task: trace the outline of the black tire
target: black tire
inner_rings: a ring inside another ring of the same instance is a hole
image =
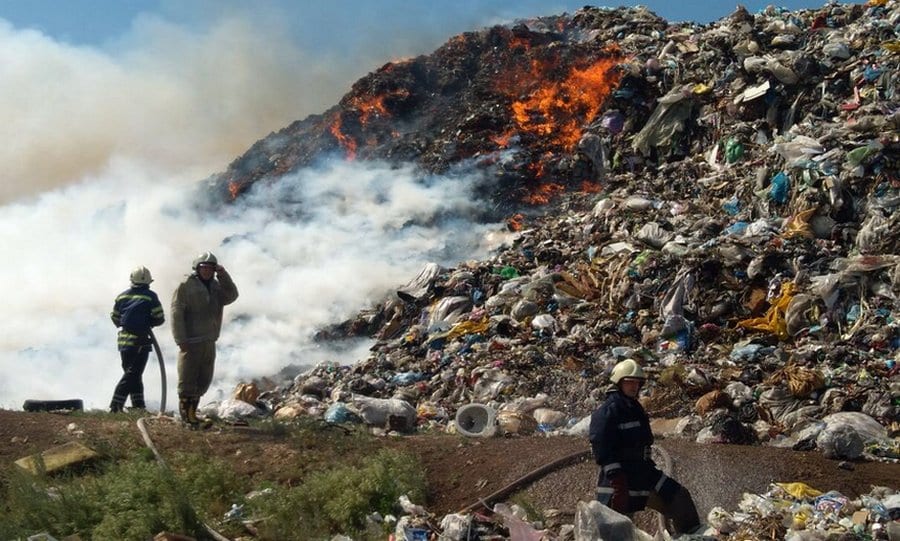
[[[23,410],[29,412],[71,411],[83,410],[83,401],[80,399],[56,400],[29,400],[24,401]]]

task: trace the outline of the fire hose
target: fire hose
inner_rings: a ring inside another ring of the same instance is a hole
[[[460,513],[472,512],[480,506],[492,511],[491,503],[504,499],[531,483],[558,469],[583,461],[591,456],[591,450],[583,450],[565,456],[543,465],[520,477],[509,484],[463,508]],[[653,448],[661,454],[664,462],[664,471],[671,474],[673,466],[671,456],[660,446],[654,444]],[[666,530],[665,518],[661,513],[657,513],[659,531]]]
[[[164,414],[166,410],[167,388],[167,382],[165,366],[163,358],[159,344],[151,328],[149,335],[159,363],[161,383],[161,395],[159,412],[160,416]]]
[[[149,335],[159,363],[161,383],[161,394],[159,414],[157,419],[166,419],[176,421],[173,417],[165,417],[167,393],[167,381],[164,361],[159,344],[151,329]],[[151,450],[161,468],[168,469],[168,465],[154,444],[145,425],[145,421],[148,417],[142,417],[137,420],[137,426],[147,447]],[[209,535],[217,541],[230,541],[229,539],[218,532],[204,522],[202,525]]]
[[[146,445],[153,453],[160,467],[167,470],[169,467],[153,442],[145,425],[145,420],[152,417],[142,417],[137,420],[138,428]],[[209,535],[217,541],[231,541],[230,539],[215,530],[205,522],[200,522]],[[164,416],[162,412],[154,419],[165,419],[175,421],[174,417]],[[163,404],[165,400],[165,390],[163,393]],[[154,338],[154,345],[156,343]]]

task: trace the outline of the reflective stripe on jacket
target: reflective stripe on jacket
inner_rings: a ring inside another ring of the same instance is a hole
[[[235,301],[238,296],[237,288],[229,275],[225,271],[221,271],[206,285],[195,273],[188,276],[176,289],[173,295],[171,307],[172,330],[175,341],[178,345],[217,340],[220,334],[224,306]]]
[[[647,414],[638,401],[629,397],[616,389],[608,393],[606,401],[591,415],[589,436],[594,458],[606,474],[615,473],[617,469],[633,470],[645,464],[652,467],[654,465],[650,457],[650,448],[654,441]]]
[[[133,286],[117,296],[110,316],[112,321],[116,326],[121,328],[118,334],[117,344],[119,350],[131,349],[135,348],[139,349],[148,346],[151,342],[149,335],[151,328],[164,323],[164,314],[162,306],[156,293],[149,289],[148,285]]]

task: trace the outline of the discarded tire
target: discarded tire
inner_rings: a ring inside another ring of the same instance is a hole
[[[27,412],[68,411],[83,410],[83,401],[80,399],[68,399],[66,400],[26,400],[23,405],[23,410]]]
[[[493,436],[496,430],[496,422],[495,413],[492,407],[481,404],[474,403],[463,406],[458,410],[455,419],[458,430],[460,434],[470,437],[488,437]]]

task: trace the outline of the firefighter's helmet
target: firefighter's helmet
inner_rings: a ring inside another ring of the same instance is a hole
[[[150,284],[153,280],[150,272],[145,266],[141,266],[136,268],[131,272],[130,276],[130,280],[132,284],[137,285],[146,285]]]
[[[198,266],[202,264],[216,265],[218,264],[216,256],[210,252],[207,251],[200,254],[193,260],[192,267],[195,270],[197,270]]]
[[[640,365],[634,359],[626,359],[614,365],[610,378],[612,383],[617,384],[624,378],[633,378],[643,380],[647,379]]]

